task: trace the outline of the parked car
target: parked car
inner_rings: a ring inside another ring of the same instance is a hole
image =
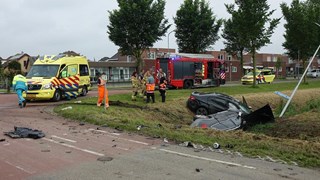
[[[307,72],[307,77],[316,78],[320,76],[320,69],[315,69]]]
[[[239,112],[240,111],[243,115],[252,113],[250,108],[245,101],[246,100],[242,100],[245,102],[241,102],[238,100],[233,98],[233,97],[220,93],[208,93],[192,92],[190,96],[187,101],[187,105],[188,109],[197,115],[207,115],[228,110]]]
[[[268,83],[268,84],[272,83],[275,77],[274,73],[269,69],[263,69],[261,70],[256,70],[256,83]],[[241,78],[241,83],[244,84],[253,84],[253,71],[251,71],[249,72]]]

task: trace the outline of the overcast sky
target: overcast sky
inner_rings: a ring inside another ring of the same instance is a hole
[[[53,55],[70,50],[74,51],[86,56],[91,60],[98,60],[105,56],[110,57],[114,55],[119,47],[115,46],[108,38],[107,30],[109,10],[118,9],[117,0],[22,0],[0,0],[0,57],[6,58],[22,51],[31,55],[40,55],[49,54]],[[284,51],[282,47],[284,30],[283,23],[283,19],[271,39],[272,44],[262,48],[259,52],[268,53],[283,53]],[[224,5],[225,3],[229,4],[234,2],[234,0],[207,0],[217,18],[229,18]],[[184,0],[167,0],[165,11],[165,15],[169,20],[172,25],[168,32],[174,29],[173,17]],[[168,47],[177,49],[174,33],[171,33],[169,37],[169,44],[167,36],[162,37],[162,40],[153,45],[157,48],[168,48]],[[281,2],[291,3],[291,0],[267,0],[272,9],[277,9],[273,17],[282,17],[281,10],[279,6]],[[223,40],[221,37],[212,48],[219,50],[224,48]]]

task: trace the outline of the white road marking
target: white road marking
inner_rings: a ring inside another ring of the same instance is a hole
[[[52,135],[51,137],[59,139],[70,142],[74,143],[78,142],[77,141],[69,139],[63,138],[58,136]]]
[[[147,146],[150,144],[143,142],[134,140],[123,138],[110,135],[107,134],[111,134],[121,135],[120,134],[114,133],[110,133],[106,131],[99,130],[93,129],[89,129],[89,131],[95,131],[100,132],[106,134],[108,135],[107,136],[123,140],[139,144],[142,144]]]
[[[6,163],[16,168],[25,172],[29,174],[33,174],[36,172],[31,172],[19,166],[13,164],[7,161],[5,161]]]
[[[95,131],[104,133],[109,134],[120,136],[120,134],[118,133],[111,133],[106,131],[93,129],[87,129],[90,131]]]
[[[164,149],[160,149],[158,150],[163,151],[169,153],[178,155],[187,157],[199,159],[208,161],[215,162],[228,165],[240,167],[251,169],[256,169],[256,167],[244,165],[230,162],[224,161],[208,158],[197,156],[189,154],[182,153],[174,151]]]
[[[95,155],[100,156],[104,156],[104,154],[103,154],[89,150],[81,148],[71,145],[65,143],[61,143],[57,141],[51,139],[45,138],[41,138],[50,142],[51,142],[62,145],[63,146],[64,146],[75,149],[81,151],[89,153]]]

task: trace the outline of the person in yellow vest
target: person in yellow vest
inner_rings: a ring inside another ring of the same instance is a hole
[[[107,74],[104,73],[100,74],[97,82],[98,90],[98,97],[97,106],[101,106],[104,98],[105,98],[105,105],[108,109],[109,106],[108,91],[106,87],[106,75]]]
[[[147,100],[145,101],[148,103],[150,102],[150,98],[151,98],[153,103],[155,103],[155,98],[154,94],[155,86],[155,82],[154,78],[150,72],[151,71],[147,71],[146,76],[147,76],[146,87]]]
[[[26,106],[26,101],[23,97],[22,94],[25,90],[26,93],[28,89],[27,84],[26,78],[22,75],[20,74],[18,74],[14,76],[12,84],[13,86],[13,88],[16,93],[18,97],[18,103],[20,107],[21,108]]]

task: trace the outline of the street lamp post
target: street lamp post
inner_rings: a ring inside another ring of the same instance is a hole
[[[168,40],[168,57],[170,55],[169,48],[169,38],[171,33],[175,31],[176,30],[173,30],[168,33],[168,38],[167,36]]]

